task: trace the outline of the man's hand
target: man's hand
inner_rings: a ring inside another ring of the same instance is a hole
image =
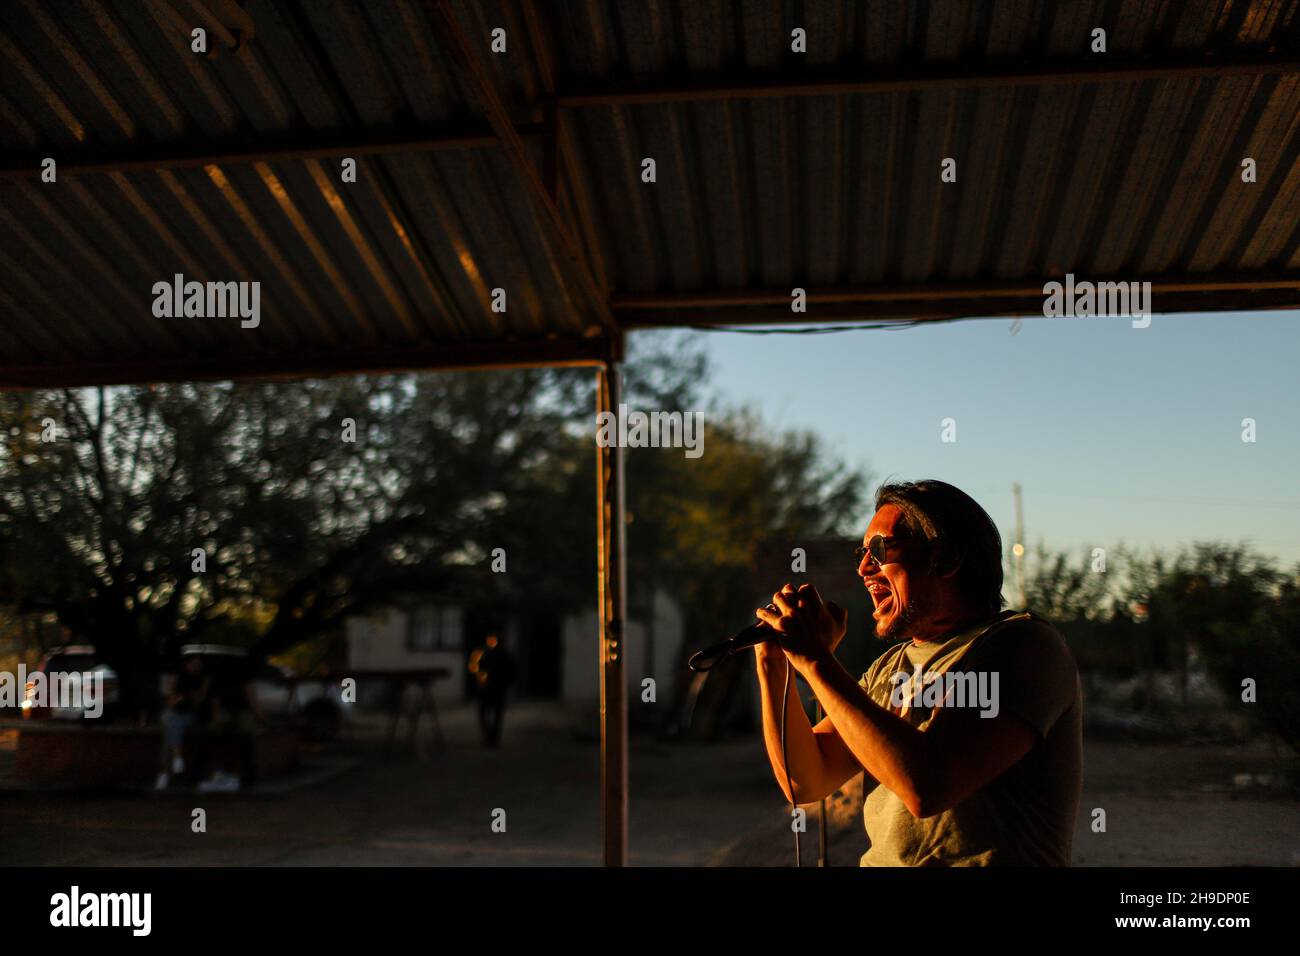
[[[803,584],[797,589],[788,583],[773,595],[773,605],[755,610],[757,617],[778,632],[780,645],[789,661],[802,675],[815,665],[832,657],[836,648],[846,633],[847,611],[830,601],[824,604],[813,584]]]

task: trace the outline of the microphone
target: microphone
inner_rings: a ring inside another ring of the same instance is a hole
[[[726,640],[707,647],[693,655],[688,662],[688,667],[693,671],[700,672],[709,670],[726,657],[769,640],[776,636],[776,632],[764,622],[757,621]]]

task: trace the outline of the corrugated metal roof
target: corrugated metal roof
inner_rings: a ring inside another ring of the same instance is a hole
[[[572,299],[564,265],[546,253],[532,209],[499,149],[490,148],[359,157],[357,183],[341,183],[337,159],[304,159],[64,176],[51,185],[29,178],[0,186],[5,228],[0,265],[21,278],[8,292],[5,357],[0,365],[163,358],[190,350],[287,352],[583,335],[594,320],[592,305]],[[0,146],[30,156],[78,157],[102,147],[241,142],[358,130],[486,128],[444,59],[418,4],[246,4],[257,34],[240,50],[207,59],[190,51],[185,4],[20,1],[0,7],[0,51],[5,61]],[[260,328],[246,331],[233,322],[158,320],[151,315],[152,285],[177,273],[199,280],[259,280],[265,309]],[[507,290],[507,312],[499,315],[488,306],[492,287]],[[502,85],[517,97],[525,92],[516,71]]]
[[[724,100],[722,91],[783,72],[789,82],[833,68],[832,76],[899,64],[999,63],[998,58],[1049,64],[1184,59],[1190,54],[1280,51],[1295,56],[1300,20],[1294,3],[950,3],[815,3],[777,13],[762,4],[602,5],[563,22],[560,84],[587,106],[575,120],[582,157],[598,185],[601,231],[612,254],[612,283],[622,293],[766,289],[788,300],[791,287],[845,287],[946,281],[1088,276],[1294,271],[1300,264],[1300,76],[1290,73],[1035,85],[970,84],[949,89],[759,97],[740,90]],[[709,99],[639,103],[636,92],[681,76],[684,64],[698,85],[716,84]],[[647,155],[657,159],[658,183],[645,187],[629,178]],[[790,30],[802,24],[808,31],[808,56],[789,53]],[[1241,183],[1240,161],[1250,155],[1259,163],[1259,183]],[[1090,53],[1091,29],[1107,27],[1107,54]],[[957,183],[940,182],[940,159],[957,159]]]
[[[6,155],[1,186],[0,382],[18,384],[374,367],[598,357],[620,325],[984,314],[1032,310],[1050,276],[1155,278],[1158,309],[1294,306],[1300,284],[1300,16],[1297,0],[889,2],[496,2],[452,4],[451,38],[436,1],[234,0],[15,0],[0,6],[0,146]],[[151,285],[176,273],[200,280],[262,282],[263,323],[253,331],[235,321],[153,318]],[[189,28],[251,21],[254,35],[210,58],[190,51]],[[501,115],[523,139],[523,153],[499,147]],[[57,184],[32,176],[44,155],[61,163]],[[356,154],[358,182],[340,182],[338,157]],[[809,312],[789,314],[789,289],[808,288]],[[556,166],[561,189],[540,200],[529,177],[548,182]],[[958,182],[940,182],[941,158],[957,159]],[[1258,183],[1241,183],[1242,158],[1257,159]],[[401,142],[467,136],[452,149]],[[507,289],[508,312],[490,310],[491,288]],[[807,54],[790,52],[793,28],[807,29]],[[494,27],[506,29],[507,53],[488,49]],[[1089,50],[1095,26],[1107,29],[1107,52]],[[656,159],[657,182],[641,182],[642,158]]]

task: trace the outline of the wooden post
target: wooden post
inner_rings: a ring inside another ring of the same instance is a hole
[[[597,440],[598,591],[600,682],[602,839],[605,866],[627,865],[627,804],[628,794],[626,681],[624,675],[626,600],[625,502],[623,449],[615,443],[605,448]],[[597,413],[610,412],[617,416],[622,393],[621,364],[613,359],[600,368],[597,377]]]

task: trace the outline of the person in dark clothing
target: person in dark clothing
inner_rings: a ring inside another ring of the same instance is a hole
[[[171,774],[182,774],[186,769],[182,751],[185,733],[198,719],[200,710],[204,707],[209,688],[208,681],[203,672],[201,658],[191,656],[185,659],[167,697],[167,705],[162,715],[163,732],[162,736],[161,769],[155,785],[156,789],[166,789],[170,782]]]
[[[499,747],[502,732],[508,687],[515,681],[516,671],[514,659],[504,647],[496,635],[488,635],[483,647],[477,649],[471,654],[468,666],[470,673],[474,676],[476,689],[479,697],[479,720],[484,746]]]
[[[205,721],[209,733],[204,742],[203,762],[210,775],[198,784],[199,792],[245,789],[255,784],[254,735],[266,721],[253,691],[251,674],[242,663],[228,668],[214,679],[208,696]],[[233,742],[238,758],[238,771],[233,773],[228,767],[216,766],[213,756],[214,736]]]

